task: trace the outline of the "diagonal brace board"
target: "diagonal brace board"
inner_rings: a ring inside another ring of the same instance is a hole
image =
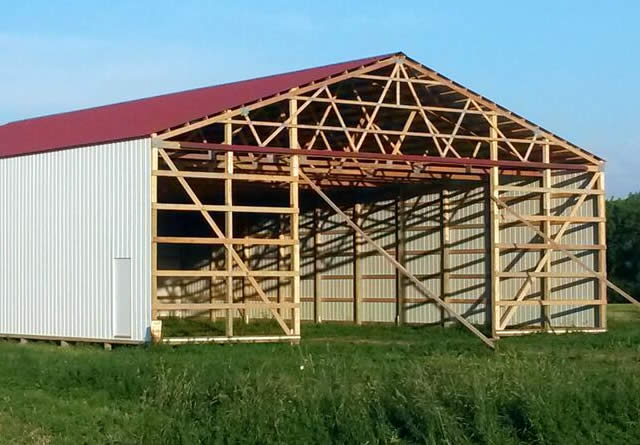
[[[491,199],[499,206],[503,208],[513,215],[517,219],[534,231],[548,243],[552,246],[554,250],[562,251],[565,255],[578,264],[588,273],[592,275],[596,278],[600,278],[600,274],[589,266],[579,258],[568,250],[554,241],[554,240],[541,231],[534,225],[521,216],[504,202],[498,198],[491,196]],[[614,284],[608,280],[606,282],[608,287],[614,290],[630,302],[637,305],[640,305],[640,301],[634,298]]]
[[[225,235],[206,210],[194,191],[183,177],[176,177],[196,206],[200,207],[200,211],[203,216],[216,235],[220,238],[224,239]],[[247,274],[247,278],[265,304],[271,304],[271,303],[255,278],[251,275],[247,266],[231,244],[225,242],[224,246],[231,254],[234,260],[245,274]],[[284,320],[273,307],[269,307],[270,311],[287,336],[293,334]],[[176,172],[178,169],[164,149],[159,149],[159,153],[172,171]]]
[[[439,297],[432,292],[418,279],[384,249],[381,247],[368,235],[348,216],[323,192],[321,188],[317,185],[301,170],[299,170],[299,177],[306,183],[338,214],[343,218],[348,225],[390,262],[398,271],[404,275],[424,293],[431,298],[445,310],[485,343],[490,348],[495,349],[495,343],[459,314]]]

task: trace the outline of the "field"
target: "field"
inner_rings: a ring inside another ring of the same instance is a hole
[[[286,344],[165,347],[119,347],[108,353],[97,346],[58,347],[52,344],[0,342],[0,444],[162,443],[181,444],[204,443],[270,443],[305,444],[322,443],[571,444],[640,443],[640,310],[627,306],[610,307],[610,333],[601,334],[540,335],[500,340],[498,353],[492,352],[461,328],[424,328],[372,326],[303,325],[304,340],[299,347]]]

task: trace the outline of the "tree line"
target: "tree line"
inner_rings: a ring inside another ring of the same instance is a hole
[[[626,198],[610,199],[606,202],[607,222],[607,267],[608,279],[636,298],[640,298],[640,193],[631,193]],[[610,290],[609,300],[613,302],[627,301]]]

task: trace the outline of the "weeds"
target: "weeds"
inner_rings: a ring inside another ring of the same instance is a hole
[[[500,352],[492,353],[463,331],[456,329],[367,326],[360,328],[333,325],[305,326],[303,343],[299,346],[280,344],[133,348],[120,347],[109,353],[91,345],[62,349],[46,344],[0,343],[0,443],[169,443],[173,444],[224,443],[362,443],[505,444],[640,443],[640,327],[637,316],[624,308],[622,319],[610,321],[611,332],[601,335],[534,336],[501,340]]]

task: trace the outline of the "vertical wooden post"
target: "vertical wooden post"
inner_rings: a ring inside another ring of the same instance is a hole
[[[404,202],[404,196],[401,191],[399,196],[396,200],[395,205],[396,244],[395,248],[396,252],[396,261],[406,268],[406,254],[405,250],[406,236],[405,232],[406,218]],[[399,326],[405,323],[405,299],[406,293],[405,276],[396,269],[396,324]]]
[[[225,205],[230,207],[233,203],[232,194],[232,177],[234,169],[233,158],[233,152],[225,152],[224,162],[225,172]],[[226,249],[226,271],[227,275],[226,280],[226,303],[233,304],[233,279],[232,275],[233,269],[233,257],[231,249]],[[229,242],[233,237],[233,215],[230,209],[225,212],[225,237]],[[226,309],[226,322],[225,327],[226,335],[230,337],[233,336],[233,327],[234,309]],[[230,122],[225,122],[225,144],[232,144],[232,126]]]
[[[450,291],[450,268],[449,245],[450,239],[449,216],[449,197],[446,185],[443,185],[440,196],[440,201],[441,241],[441,262],[440,260],[441,271],[440,278],[441,282],[440,291],[442,300],[446,302]],[[444,326],[447,315],[446,311],[441,307],[441,320]]]
[[[491,302],[491,330],[493,338],[498,338],[497,332],[500,319],[500,309],[497,304],[500,299],[500,288],[499,273],[501,269],[500,262],[500,251],[497,246],[500,236],[500,226],[499,222],[500,214],[500,210],[496,202],[491,199],[490,204],[490,234],[491,256],[490,286],[491,292],[490,298]],[[491,123],[490,128],[490,160],[498,160],[498,144],[497,135],[498,121],[497,114],[493,113],[490,116]],[[499,168],[496,166],[491,168],[489,178],[489,192],[491,197],[499,198],[498,185],[499,187]]]
[[[292,177],[290,184],[290,206],[293,210],[291,217],[290,232],[293,243],[291,249],[291,263],[293,274],[291,294],[294,306],[292,311],[293,325],[293,335],[300,335],[300,255],[299,232],[299,155],[292,155],[290,158],[290,174]],[[289,138],[290,148],[295,149],[299,149],[297,121],[297,99],[289,99],[289,111],[290,119]]]
[[[322,308],[321,297],[320,282],[321,264],[319,258],[321,237],[320,228],[320,220],[319,209],[315,207],[313,218],[314,218],[313,225],[313,254],[314,268],[313,287],[314,309],[314,323],[322,323]]]
[[[358,232],[354,231],[353,236],[353,258],[354,280],[353,286],[354,298],[354,322],[358,325],[362,325],[362,268],[361,259],[362,239]],[[355,224],[361,227],[362,223],[362,204],[356,203],[353,208],[354,215],[353,216]]]
[[[284,289],[289,283],[289,279],[278,276],[276,279],[277,283],[276,294],[277,303],[281,305],[284,301]],[[286,247],[281,245],[276,248],[277,259],[276,260],[276,269],[279,271],[284,270],[286,254]],[[278,239],[282,240],[284,237],[284,230],[283,215],[277,215],[278,223],[277,221]],[[277,307],[277,312],[282,316],[284,312],[281,307]]]
[[[156,273],[158,268],[157,249],[157,243],[155,240],[158,235],[157,224],[157,210],[154,206],[158,201],[158,188],[157,184],[158,180],[157,176],[153,175],[153,171],[158,170],[159,160],[158,148],[152,145],[151,152],[151,170],[150,199],[152,208],[151,209],[151,294],[152,320],[158,320],[158,312],[157,307],[158,303],[157,286],[157,278]]]
[[[597,196],[598,217],[605,219],[598,223],[598,243],[604,247],[598,251],[598,272],[601,274],[599,280],[599,299],[607,303],[607,273],[606,250],[607,243],[606,234],[606,210],[605,183],[605,172],[601,170],[597,184],[598,190],[602,191],[602,194]],[[600,328],[607,329],[607,306],[604,304],[599,306],[600,310],[600,318],[599,322]]]
[[[541,305],[541,327],[545,330],[551,328],[550,315],[551,308],[547,306]],[[551,214],[551,192],[544,192],[542,195],[542,214],[548,218]],[[542,300],[551,299],[552,285],[552,281],[551,277],[546,277],[542,279]],[[542,183],[542,187],[548,189],[552,187],[552,183],[551,170],[547,168],[543,170]],[[542,163],[550,163],[550,146],[546,139],[543,146]],[[542,231],[548,238],[552,238],[551,227],[551,221],[547,219],[542,224]],[[543,271],[547,273],[551,272],[551,256],[544,265]],[[550,248],[540,251],[541,260],[548,251],[548,255],[552,256],[552,249]]]

